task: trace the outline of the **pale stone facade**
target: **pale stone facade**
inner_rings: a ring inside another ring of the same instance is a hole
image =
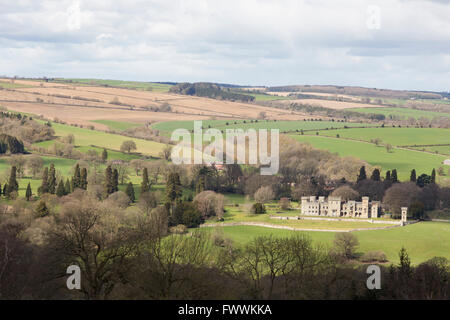
[[[352,201],[342,201],[340,197],[328,197],[326,200],[325,197],[320,197],[310,196],[310,197],[301,197],[301,210],[303,215],[318,216],[344,217],[361,218],[379,218],[380,204],[378,201],[369,201],[369,197],[362,197],[362,202]]]
[[[403,222],[407,222],[407,215],[408,207],[401,207],[401,221]]]

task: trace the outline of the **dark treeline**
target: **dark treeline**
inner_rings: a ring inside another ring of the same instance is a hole
[[[254,100],[254,96],[237,93],[232,91],[228,88],[223,90],[219,85],[208,83],[180,83],[170,88],[169,92],[177,93],[181,94],[198,96],[224,100],[237,101],[249,102]]]
[[[0,135],[0,154],[10,153],[13,154],[23,153],[25,152],[23,142],[16,138],[12,136],[3,133],[1,134]]]

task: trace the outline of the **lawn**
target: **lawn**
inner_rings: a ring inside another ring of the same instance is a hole
[[[390,224],[373,224],[369,222],[362,221],[360,222],[346,221],[343,219],[340,221],[329,221],[307,220],[285,220],[271,219],[270,215],[291,216],[297,216],[300,214],[300,210],[296,210],[280,211],[275,204],[266,205],[267,213],[263,214],[251,214],[247,212],[243,206],[237,207],[230,206],[226,207],[227,212],[224,215],[224,222],[207,221],[210,223],[216,223],[219,225],[223,223],[248,222],[262,223],[267,224],[292,227],[296,228],[330,230],[339,230],[346,231],[361,228],[369,228],[390,226]]]
[[[413,109],[397,107],[387,108],[355,108],[345,109],[348,111],[352,111],[367,114],[380,114],[384,115],[388,119],[397,118],[403,119],[407,119],[411,117],[417,119],[424,117],[430,119],[437,117],[441,117],[443,116],[450,117],[450,113],[444,113],[429,111]]]
[[[379,230],[359,231],[353,232],[359,238],[360,246],[358,252],[363,253],[369,251],[383,251],[386,255],[390,262],[398,263],[398,253],[402,246],[406,248],[413,264],[417,264],[436,256],[441,256],[450,259],[450,223],[428,222],[421,222],[410,226]],[[301,231],[294,231],[252,226],[232,226],[228,227],[221,227],[225,236],[231,238],[236,245],[240,246],[251,241],[254,237],[266,235],[272,235],[278,237],[286,237],[297,233]],[[317,232],[311,231],[305,232],[301,232],[309,235],[313,241],[323,244],[330,247],[336,234],[332,232]],[[214,228],[204,228],[207,230]]]
[[[442,162],[448,157],[444,156],[431,154],[417,151],[401,149],[393,149],[390,153],[383,147],[368,143],[320,136],[300,135],[290,135],[295,139],[301,142],[306,142],[311,144],[316,148],[328,150],[341,156],[352,156],[364,160],[374,166],[380,166],[383,170],[382,175],[388,170],[397,169],[399,179],[404,181],[409,179],[411,170],[415,169],[419,174],[424,173],[431,174],[432,169],[442,166]]]

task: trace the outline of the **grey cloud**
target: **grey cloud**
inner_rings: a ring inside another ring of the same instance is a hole
[[[369,30],[366,25],[367,6],[374,1],[347,0],[338,2],[330,0],[308,1],[288,0],[278,1],[238,0],[222,1],[165,1],[161,0],[95,1],[80,0],[80,28],[68,28],[68,11],[77,1],[47,1],[0,2],[0,68],[11,75],[19,74],[26,76],[46,75],[50,76],[114,78],[161,81],[211,81],[244,84],[325,83],[367,85],[380,87],[449,90],[450,48],[450,6],[447,1],[425,1],[382,0],[377,2],[381,9],[381,30]]]

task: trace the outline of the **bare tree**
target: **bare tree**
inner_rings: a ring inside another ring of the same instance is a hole
[[[262,203],[265,203],[269,201],[274,199],[275,195],[271,187],[269,186],[262,186],[255,192],[254,197],[255,201]]]
[[[120,214],[115,213],[90,198],[85,197],[77,200],[72,200],[63,205],[58,223],[48,234],[47,244],[52,247],[55,255],[59,257],[62,269],[75,262],[81,267],[82,283],[81,290],[87,299],[100,299],[107,298],[116,284],[120,283],[122,276],[130,269],[129,257],[137,253],[141,244],[145,239],[144,234]]]

